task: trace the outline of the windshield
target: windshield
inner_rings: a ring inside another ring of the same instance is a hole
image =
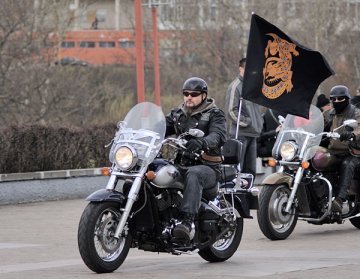
[[[121,123],[124,128],[128,128],[137,130],[142,129],[158,133],[160,137],[164,140],[166,128],[165,117],[162,111],[161,107],[158,106],[150,102],[143,102],[134,106],[128,113],[125,118]]]
[[[323,132],[324,126],[324,122],[323,115],[319,108],[313,105],[311,105],[308,119],[293,115],[287,115],[284,122],[282,127],[277,137],[277,139],[273,148],[273,157],[278,159],[279,155],[279,150],[282,143],[286,141],[294,141],[299,147],[298,151],[298,155],[301,159],[306,160],[310,159],[315,153],[315,148],[311,148],[320,144],[322,136],[318,134]]]
[[[119,129],[115,136],[114,143],[110,152],[110,161],[114,162],[114,153],[118,146],[123,145],[129,145],[136,149],[137,154],[140,160],[142,160],[145,164],[151,162],[157,155],[161,147],[161,143],[164,139],[165,135],[166,127],[165,117],[160,107],[150,102],[144,102],[136,105],[129,111],[124,120],[118,123],[118,127]]]

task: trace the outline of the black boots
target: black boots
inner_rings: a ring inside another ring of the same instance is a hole
[[[173,235],[176,239],[178,241],[182,243],[190,243],[190,242],[194,235],[194,230],[193,225],[194,215],[192,214],[187,213],[184,213],[180,214],[180,220],[182,220],[180,223],[176,224],[175,228],[173,230]]]
[[[337,212],[341,213],[342,211],[343,204],[343,200],[339,197],[336,197],[332,202],[332,210],[333,212]]]

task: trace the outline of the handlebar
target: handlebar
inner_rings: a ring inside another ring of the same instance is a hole
[[[183,149],[187,149],[185,145],[186,145],[187,142],[188,141],[182,138],[167,138],[162,141],[163,146],[164,144],[173,143],[177,146],[174,147],[181,147]]]
[[[336,132],[324,132],[319,134],[320,135],[324,135],[325,137],[337,139],[340,138],[340,134]]]
[[[179,148],[179,147],[184,150],[182,154],[187,157],[190,158],[197,160],[201,155],[201,154],[189,152],[187,151],[187,147],[185,146],[188,141],[183,138],[167,138],[162,141],[163,146],[165,144],[169,144],[175,147],[175,148]]]

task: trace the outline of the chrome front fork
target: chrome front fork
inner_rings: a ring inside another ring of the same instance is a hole
[[[114,237],[118,239],[125,226],[130,214],[133,205],[137,199],[143,181],[143,177],[145,173],[146,169],[147,168],[143,168],[140,172],[141,173],[137,174],[134,180],[128,195],[127,197],[127,201],[125,207],[120,209],[122,212],[120,220],[118,224],[115,232]],[[106,189],[114,189],[117,177],[117,175],[116,174],[112,174],[107,184]]]
[[[293,204],[297,190],[303,175],[304,169],[301,167],[299,167],[296,173],[294,181],[292,190],[286,206],[285,211],[286,213],[290,213],[291,208]]]

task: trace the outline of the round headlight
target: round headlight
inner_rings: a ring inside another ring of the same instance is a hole
[[[133,167],[136,163],[137,161],[137,157],[135,149],[134,149],[130,146],[122,146],[118,148],[115,153],[115,162],[119,169],[124,170],[128,170]]]
[[[293,160],[297,152],[298,147],[296,143],[291,141],[287,141],[283,143],[280,148],[280,154],[282,158],[282,160],[289,161]]]

